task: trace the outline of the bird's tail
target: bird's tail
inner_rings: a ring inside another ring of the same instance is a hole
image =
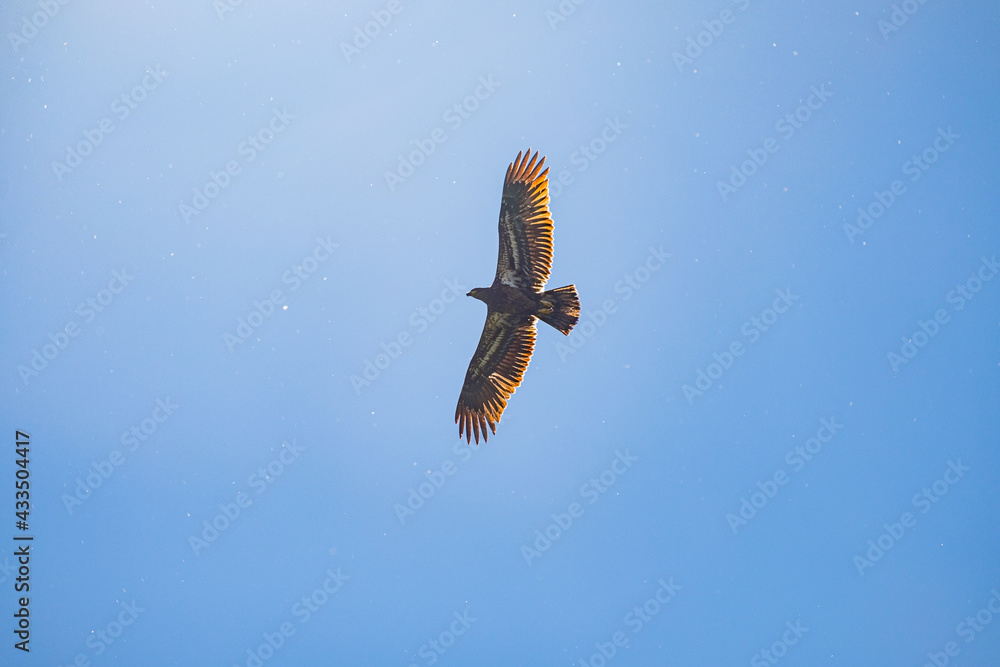
[[[574,285],[570,285],[542,292],[537,314],[541,320],[555,328],[567,336],[580,318],[580,304],[578,294]]]

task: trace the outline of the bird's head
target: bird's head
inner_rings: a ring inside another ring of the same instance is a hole
[[[466,294],[469,296],[477,299],[482,300],[483,288],[474,288]]]

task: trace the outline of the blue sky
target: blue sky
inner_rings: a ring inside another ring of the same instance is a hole
[[[0,663],[28,665],[637,665],[994,664],[1000,655],[1000,575],[997,526],[1000,302],[997,172],[998,9],[988,3],[870,2],[843,8],[811,0],[782,6],[749,0],[690,3],[517,2],[462,6],[430,2],[134,4],[18,1],[4,4],[0,122],[1,421],[11,453],[19,431],[29,434],[30,518],[27,531],[15,527],[15,453],[0,473],[0,605],[8,621]],[[458,441],[454,406],[485,318],[484,306],[464,293],[494,279],[500,190],[508,163],[529,146],[549,165],[556,250],[550,287],[576,284],[585,314],[569,339],[541,324],[531,366],[487,445]],[[17,536],[30,535],[30,654],[15,648]]]

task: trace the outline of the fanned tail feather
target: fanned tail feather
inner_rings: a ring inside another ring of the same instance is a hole
[[[580,312],[580,304],[578,294],[575,285],[571,285],[546,291],[542,295],[538,315],[539,319],[560,331],[567,336],[579,320]]]

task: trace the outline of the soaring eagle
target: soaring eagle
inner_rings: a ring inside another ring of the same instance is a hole
[[[499,252],[495,280],[489,288],[474,288],[467,295],[485,302],[488,308],[484,330],[467,372],[456,410],[460,438],[464,435],[469,443],[473,435],[478,445],[480,432],[487,442],[487,424],[493,433],[511,395],[520,384],[533,351],[537,318],[568,335],[579,319],[580,305],[575,285],[542,291],[550,274],[553,251],[553,226],[548,206],[549,202],[547,168],[543,171],[544,157],[536,163],[538,152],[531,156],[530,147],[523,157],[521,152],[506,172],[499,218]]]

